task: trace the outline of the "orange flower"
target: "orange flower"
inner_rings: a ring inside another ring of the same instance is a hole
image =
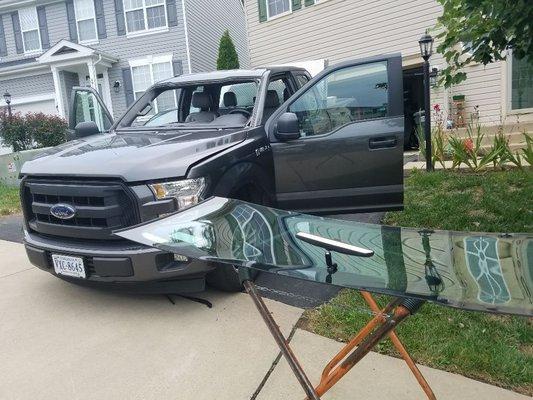
[[[470,138],[468,138],[464,140],[464,146],[467,151],[472,152],[473,150],[473,140]]]

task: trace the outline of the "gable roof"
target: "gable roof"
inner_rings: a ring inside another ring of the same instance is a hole
[[[96,55],[101,60],[110,64],[117,62],[118,58],[102,52],[91,47],[72,42],[65,39],[62,39],[39,57],[37,59],[38,62],[42,64],[53,64],[51,63],[70,61],[85,58],[91,58]]]

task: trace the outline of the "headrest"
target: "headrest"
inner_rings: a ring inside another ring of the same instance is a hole
[[[193,92],[192,102],[192,106],[196,108],[200,108],[202,110],[206,110],[210,108],[212,106],[211,97],[209,93],[201,92],[195,92],[194,94]]]
[[[284,102],[288,100],[290,98],[290,94],[288,89],[286,87],[283,92],[283,97]]]
[[[279,97],[277,91],[275,90],[268,90],[267,93],[265,103],[265,107],[268,108],[279,107],[280,103]]]
[[[226,92],[225,94],[224,92],[223,100],[225,107],[236,107],[237,105],[237,98],[235,93],[233,92]]]

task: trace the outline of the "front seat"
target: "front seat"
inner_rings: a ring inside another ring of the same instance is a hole
[[[267,93],[265,101],[265,105],[263,115],[263,122],[267,121],[267,120],[276,110],[280,105],[280,102],[278,94],[276,90],[268,90]]]
[[[186,118],[185,122],[189,122],[206,123],[212,122],[216,117],[217,119],[218,114],[210,110],[212,108],[213,104],[211,97],[209,93],[201,92],[194,92],[192,98],[192,106],[200,109],[200,111],[191,113]]]
[[[235,93],[230,91],[224,93],[223,100],[224,106],[227,108],[233,108],[237,107],[237,97]]]

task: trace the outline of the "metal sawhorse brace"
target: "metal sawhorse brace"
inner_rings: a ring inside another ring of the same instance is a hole
[[[315,388],[310,381],[298,360],[264,302],[253,281],[250,267],[238,267],[240,278],[246,291],[253,301],[279,348],[304,391],[308,400],[317,400],[332,387],[383,339],[388,336],[405,361],[426,394],[429,400],[435,400],[436,398],[432,390],[400,340],[393,330],[408,317],[413,314],[424,304],[424,300],[395,298],[384,308],[380,310],[378,305],[370,293],[361,290],[362,296],[375,316],[327,365],[323,371],[320,382]],[[328,239],[308,234],[301,235],[298,232],[297,237],[308,242],[326,248],[325,258],[328,269],[327,283],[331,283],[331,276],[337,271],[337,266],[333,264],[330,251],[334,250],[347,254],[363,256],[372,256],[373,252]]]

